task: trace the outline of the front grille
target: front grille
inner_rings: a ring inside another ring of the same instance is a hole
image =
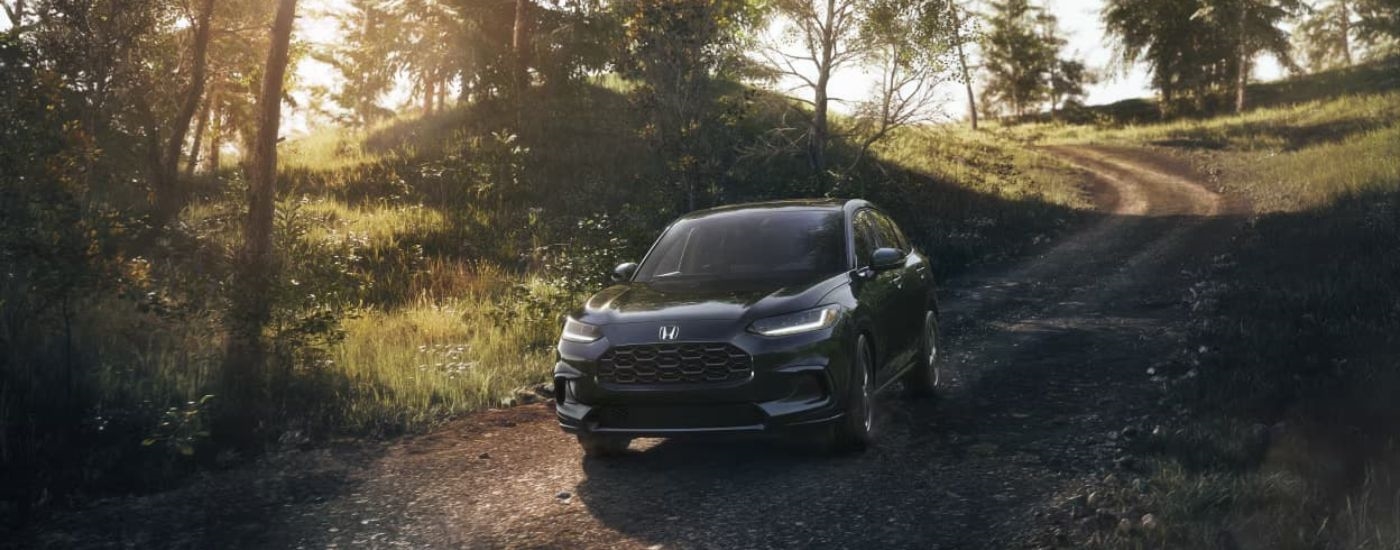
[[[731,344],[717,343],[680,343],[625,346],[615,347],[604,353],[599,360],[597,374],[599,382],[620,384],[715,383],[746,379],[752,374],[752,360],[749,354]]]

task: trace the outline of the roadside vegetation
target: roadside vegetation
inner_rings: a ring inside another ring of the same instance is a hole
[[[1319,98],[1316,86],[1288,81],[1266,85],[1273,90],[1300,90],[1296,103],[1279,93],[1271,105],[1237,115],[1145,125],[1041,126],[1016,130],[1048,142],[1128,144],[1162,148],[1191,160],[1202,175],[1226,194],[1246,200],[1253,210],[1234,254],[1214,259],[1215,267],[1185,297],[1196,317],[1186,351],[1154,366],[1151,376],[1165,388],[1164,405],[1181,415],[1163,422],[1159,432],[1134,444],[1151,461],[1144,484],[1107,489],[1101,496],[1113,506],[1154,515],[1150,524],[1092,532],[1086,541],[1105,547],[1205,547],[1223,544],[1278,548],[1393,548],[1400,544],[1400,518],[1394,515],[1400,496],[1400,463],[1396,463],[1400,418],[1394,397],[1400,393],[1400,338],[1400,152],[1400,60],[1392,59],[1307,78],[1336,84],[1337,95]]]

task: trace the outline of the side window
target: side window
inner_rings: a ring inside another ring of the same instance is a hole
[[[874,215],[878,236],[879,247],[895,248],[905,252],[909,251],[907,243],[903,241],[899,232],[893,221],[883,214],[877,213]]]
[[[876,226],[871,210],[860,210],[855,215],[853,221],[856,261],[856,266],[867,266],[874,250],[878,246]]]

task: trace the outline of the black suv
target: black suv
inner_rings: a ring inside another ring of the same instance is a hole
[[[576,434],[588,457],[622,453],[633,437],[667,437],[689,434],[811,430],[830,450],[859,450],[872,439],[872,396],[899,381],[914,395],[930,395],[938,384],[938,309],[929,259],[913,247],[891,219],[867,201],[793,200],[730,206],[691,213],[670,224],[639,264],[623,263],[612,273],[616,284],[596,294],[565,321],[553,378],[558,420],[564,430]]]

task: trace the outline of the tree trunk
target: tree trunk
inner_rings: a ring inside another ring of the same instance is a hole
[[[809,145],[809,158],[811,167],[818,178],[824,178],[826,163],[825,154],[828,137],[828,99],[826,91],[829,74],[827,70],[823,68],[819,77],[815,91],[815,102],[812,126],[812,136]]]
[[[221,161],[221,147],[224,133],[222,113],[215,107],[214,112],[210,115],[212,116],[210,133],[209,150],[207,156],[207,163],[209,174],[217,175]]]
[[[272,30],[272,35],[261,92],[258,98],[257,133],[251,152],[248,195],[249,209],[244,230],[244,242],[238,257],[233,307],[227,353],[222,375],[227,397],[222,421],[225,435],[236,445],[247,448],[257,446],[257,423],[268,400],[261,393],[265,378],[265,352],[262,340],[263,329],[270,316],[271,305],[268,296],[276,267],[272,247],[273,212],[276,178],[277,150],[283,86],[289,55],[289,45],[297,0],[279,0]]]
[[[514,87],[517,95],[523,92],[527,83],[528,73],[527,69],[529,61],[528,56],[528,22],[529,0],[516,0],[514,21],[512,37],[512,51],[514,58]]]
[[[1246,104],[1246,92],[1248,77],[1251,63],[1245,47],[1241,44],[1239,55],[1236,82],[1236,93],[1234,109],[1236,113],[1241,113],[1245,110]]]
[[[970,121],[972,130],[976,131],[978,127],[978,115],[975,97],[960,31],[961,20],[958,15],[956,5],[950,0],[948,5],[952,21],[953,37],[956,47],[960,69],[967,97]]]
[[[826,21],[822,24],[821,49],[818,70],[818,76],[814,90],[814,110],[812,120],[811,140],[809,144],[809,159],[811,167],[819,181],[826,181],[826,150],[829,137],[828,116],[828,87],[832,70],[833,55],[837,31],[834,27],[835,0],[827,0]]]
[[[190,86],[185,95],[180,109],[173,120],[170,134],[156,171],[156,191],[155,220],[159,226],[176,213],[179,203],[177,192],[178,169],[179,159],[190,124],[198,108],[206,84],[207,52],[212,33],[211,24],[216,0],[203,0],[196,27],[192,55],[192,66]]]
[[[1351,49],[1350,38],[1351,26],[1350,22],[1351,10],[1346,0],[1339,0],[1339,8],[1341,39],[1341,47],[1345,64],[1348,67],[1352,66],[1353,60]]]
[[[438,83],[437,90],[438,88],[437,109],[442,112],[446,107],[447,93],[449,86],[449,79],[444,78]]]
[[[433,103],[436,96],[436,92],[434,88],[435,80],[431,75],[425,75],[422,80],[423,84],[424,109],[426,115],[432,115],[434,111],[434,107]]]
[[[0,8],[3,8],[11,23],[11,28],[16,28],[21,26],[24,9],[25,0],[16,0],[13,10],[9,5],[0,2]]]
[[[185,177],[190,178],[194,175],[198,162],[203,138],[208,126],[212,106],[213,94],[211,93],[209,97],[205,99],[198,121],[186,165],[185,172]]]
[[[1244,111],[1246,103],[1246,90],[1250,64],[1248,42],[1245,35],[1245,25],[1248,8],[1241,6],[1238,18],[1237,29],[1238,51],[1236,83],[1235,112],[1240,114]]]

